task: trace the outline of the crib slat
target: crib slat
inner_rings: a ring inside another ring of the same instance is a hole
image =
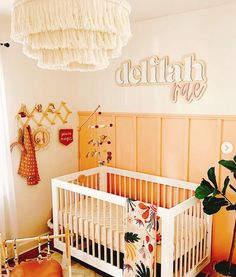
[[[86,194],[85,198],[86,196],[85,201],[86,199],[86,217],[85,219],[87,227],[86,240],[87,254],[89,254],[89,242],[90,232],[89,228],[90,230],[89,225],[88,211],[89,207],[88,201],[88,197]]]
[[[182,277],[182,273],[183,269],[182,267],[183,263],[183,235],[184,221],[184,217],[182,212],[181,215],[181,221],[180,236],[180,276]]]
[[[70,202],[69,205],[70,209],[69,218],[69,229],[72,230],[73,230],[73,220],[72,215],[73,217],[72,212],[72,193],[70,190],[70,194],[69,201]],[[71,245],[73,245],[73,237],[70,238],[71,242]]]
[[[81,251],[85,252],[84,251],[84,218],[83,214],[84,202],[84,195],[81,195],[80,193],[80,212],[79,227],[81,224]]]
[[[132,179],[130,178],[128,178],[129,190],[129,198],[132,199]]]
[[[103,201],[103,220],[104,236],[104,261],[107,262],[107,233],[106,218],[106,203],[107,202]]]
[[[112,188],[111,175],[112,174],[108,173],[108,181],[109,187],[108,187],[109,189],[108,193],[112,193]]]
[[[208,230],[207,225],[208,227],[207,221],[207,217],[204,213],[205,221],[204,222],[205,226],[205,230],[204,243],[204,257],[206,257],[207,253],[207,244],[208,234]]]
[[[172,206],[172,195],[173,191],[172,193],[172,187],[169,187],[169,208],[173,207]]]
[[[127,197],[127,187],[126,178],[124,175],[123,179],[124,177],[124,197]],[[121,177],[121,179],[122,179],[122,178]]]
[[[188,237],[187,239],[188,233],[188,229],[187,218],[188,220],[187,215],[188,217],[187,211],[185,211],[185,219],[184,226],[185,224],[184,228],[185,226],[184,230],[185,228],[184,241],[184,275],[186,275],[187,265],[187,258],[188,242]]]
[[[166,204],[166,185],[162,185],[164,186],[164,193],[163,200],[164,198],[163,203],[163,207],[166,208],[167,207]]]
[[[100,199],[97,199],[98,203],[97,215],[98,219],[97,218],[98,226],[98,258],[101,259],[101,232],[100,217]]]
[[[195,265],[196,252],[195,248],[196,244],[196,228],[197,224],[196,223],[197,220],[196,215],[197,217],[196,210],[196,203],[193,208],[193,250],[192,263],[192,267],[196,266]]]
[[[94,203],[94,199],[92,196],[91,201],[92,202],[91,205],[92,212],[91,210],[92,216],[92,254],[95,258],[95,232],[94,228],[95,230],[94,217],[94,213],[96,212],[95,210]]]
[[[116,176],[117,175],[113,174],[114,178],[114,190],[113,190],[117,196],[117,183]]]
[[[184,200],[188,199],[187,198],[187,192],[185,188],[184,190]]]
[[[151,204],[154,204],[154,184],[155,183],[151,182]]]
[[[121,212],[122,219],[122,223],[121,228],[118,228],[120,232],[118,232],[119,234],[119,246],[118,251],[119,249],[119,254],[118,267],[120,268],[121,266],[120,261],[122,256],[120,252],[121,252],[122,248],[124,253],[125,253],[125,239],[124,241],[125,234],[127,231],[127,221],[128,207],[126,206],[127,207],[122,207]],[[121,235],[120,233],[121,231]]]
[[[188,272],[190,271],[191,267],[191,251],[193,250],[191,250],[193,246],[192,241],[192,235],[193,229],[192,231],[193,218],[192,211],[193,207],[192,206],[189,210],[189,218],[188,222],[189,230],[188,236],[189,234],[189,240],[188,255]]]
[[[64,233],[65,228],[68,223],[68,209],[69,211],[68,202],[68,191],[64,190],[64,194],[65,200],[64,198],[65,204],[65,213],[64,218],[63,233]],[[65,242],[64,238],[63,241],[64,242]]]
[[[113,264],[113,229],[112,222],[113,214],[112,216],[113,206],[111,202],[109,203],[110,209],[110,242],[111,240],[110,246],[111,244],[110,251],[110,259],[112,266]]]
[[[137,189],[138,191],[137,186],[137,179],[135,179],[135,200],[137,200]]]
[[[180,192],[179,194],[180,189],[178,187],[177,190],[177,196],[176,194],[177,198],[177,204],[181,203],[180,202]]]
[[[202,256],[203,254],[202,259],[206,258],[205,257],[205,245],[206,239],[205,241],[206,233],[206,226],[205,222],[206,218],[204,211],[203,213],[203,237],[202,252]],[[202,205],[201,208],[202,209],[203,209]]]
[[[145,202],[148,203],[149,203],[148,198],[148,183],[149,182],[145,181],[145,188],[146,194],[145,192],[146,196],[145,198],[146,198]]]
[[[116,207],[116,227],[117,243],[117,267],[120,268],[120,242],[119,227],[119,208],[117,204]],[[121,214],[120,216],[122,216]]]
[[[175,221],[176,219],[176,223],[175,226],[176,224],[175,240],[175,277],[178,277],[178,265],[179,249],[179,215],[177,215]]]
[[[74,199],[75,206],[74,204],[74,226],[75,238],[75,242],[76,240],[75,245],[76,249],[78,249],[79,248],[78,237],[79,236],[78,231],[78,196],[76,192],[74,195],[75,198]]]
[[[157,205],[160,206],[161,200],[161,187],[159,183],[155,185],[157,185],[157,195],[158,199],[157,200]]]
[[[142,188],[142,180],[139,180],[140,194],[139,192],[140,196],[139,197],[140,201],[143,201]]]
[[[200,253],[201,251],[200,259],[201,261],[204,257],[203,248],[203,243],[204,231],[203,227],[204,229],[204,218],[203,220],[204,216],[203,209],[202,210],[202,206],[200,203],[200,207],[201,223],[201,232],[200,241],[201,239],[200,248]]]
[[[63,202],[62,190],[63,189],[59,188],[59,211],[60,209],[59,218],[59,222],[60,220],[59,225],[60,223],[59,230],[59,234],[62,234],[63,232],[63,207],[64,209],[63,204],[62,200]]]
[[[199,249],[200,233],[200,211],[199,202],[197,205],[197,240],[196,255],[196,263],[200,262],[199,261],[199,254],[200,256]]]
[[[118,180],[119,184],[118,182],[119,188],[119,195],[121,196],[122,195],[121,191],[122,193],[121,184],[121,177],[122,176],[118,175]]]

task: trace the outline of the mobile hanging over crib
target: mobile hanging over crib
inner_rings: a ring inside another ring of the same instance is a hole
[[[188,182],[134,172],[108,167],[100,167],[82,171],[69,175],[53,179],[52,184],[53,210],[54,234],[58,235],[63,234],[67,225],[75,235],[70,242],[72,256],[115,277],[122,276],[135,276],[124,270],[126,257],[131,255],[131,259],[135,259],[134,249],[127,249],[125,237],[129,223],[128,204],[131,200],[140,202],[156,207],[157,225],[155,242],[148,249],[154,249],[154,276],[171,277],[194,277],[210,262],[212,218],[203,212],[202,204],[193,196],[197,185]],[[63,251],[66,245],[62,239],[55,239],[55,247]]]

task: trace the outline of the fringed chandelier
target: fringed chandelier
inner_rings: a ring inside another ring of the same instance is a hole
[[[110,59],[117,58],[121,53],[122,49],[128,42],[131,36],[130,23],[129,17],[131,10],[129,3],[124,0],[16,0],[13,7],[12,18],[12,39],[16,42],[23,44],[23,50],[24,54],[36,60],[39,67],[46,69],[62,70],[69,71],[94,71],[106,68],[108,67]]]

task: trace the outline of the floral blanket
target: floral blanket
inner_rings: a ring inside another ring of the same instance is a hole
[[[154,276],[154,264],[157,239],[157,230],[158,224],[156,214],[157,210],[156,206],[147,204],[139,201],[134,201],[128,198],[128,210],[127,227],[127,231],[125,235],[125,247],[124,270],[124,277],[150,277]]]

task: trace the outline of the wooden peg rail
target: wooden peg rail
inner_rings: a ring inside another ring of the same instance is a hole
[[[41,106],[41,110],[38,110],[37,106],[37,105],[30,111],[25,104],[22,104],[16,116],[17,121],[19,126],[22,126],[27,125],[30,123],[34,123],[39,127],[41,127],[45,122],[50,124],[51,125],[55,125],[57,120],[59,120],[64,124],[66,124],[69,117],[72,112],[68,107],[66,103],[65,102],[61,102],[58,108],[55,108],[54,104],[53,103],[49,103],[45,109],[43,109],[41,104],[39,105],[38,106]],[[63,109],[64,111],[64,116],[63,113]]]

